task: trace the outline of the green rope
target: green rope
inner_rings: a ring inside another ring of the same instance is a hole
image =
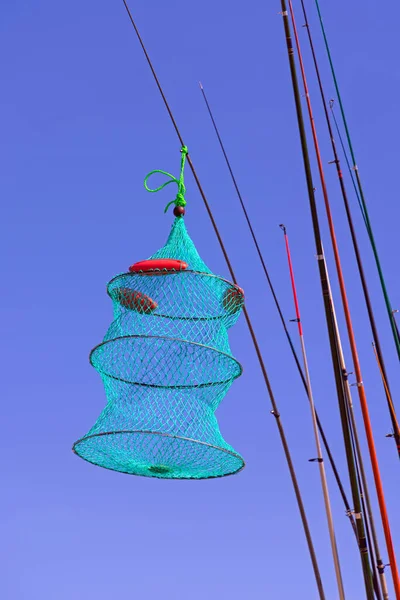
[[[362,206],[360,206],[372,248],[376,263],[380,281],[391,326],[394,340],[398,355],[400,360],[400,339],[394,319],[391,303],[389,297],[377,248],[374,236],[363,190],[353,147],[341,97],[340,92],[326,33],[318,0],[315,1],[329,62],[339,103],[341,114],[345,129],[347,139],[353,164],[353,169],[355,173],[361,202]]]
[[[185,207],[187,203],[185,199],[186,189],[184,182],[184,170],[188,149],[185,145],[181,149],[181,166],[179,179],[167,172],[162,170],[152,170],[145,178],[144,183],[145,189],[149,192],[154,193],[161,190],[171,183],[176,183],[178,187],[178,192],[175,199],[168,203],[164,210],[165,214],[173,203],[176,206]],[[170,178],[170,179],[158,187],[154,189],[148,187],[147,182],[151,175],[156,173],[159,173],[165,175]]]

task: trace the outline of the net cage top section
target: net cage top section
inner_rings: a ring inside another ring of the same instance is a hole
[[[107,291],[114,304],[114,320],[103,341],[125,336],[134,335],[148,335],[178,338],[213,347],[223,352],[230,353],[227,331],[237,321],[243,305],[244,299],[242,290],[228,281],[213,274],[200,257],[187,232],[183,219],[178,217],[174,223],[166,245],[154,254],[151,259],[173,259],[183,261],[187,266],[186,270],[172,271],[129,272],[116,276],[108,285]]]
[[[184,261],[188,264],[188,269],[194,271],[212,274],[211,272],[199,255],[196,248],[187,231],[183,218],[177,217],[172,226],[170,234],[165,245],[154,254],[152,255],[152,259],[172,258]]]

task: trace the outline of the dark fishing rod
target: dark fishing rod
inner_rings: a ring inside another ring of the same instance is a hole
[[[398,309],[394,309],[393,311],[392,309],[392,315],[395,328],[399,339],[400,339],[400,333],[397,322],[395,316],[395,314],[399,313],[399,311]]]
[[[393,403],[391,397],[390,390],[388,389],[386,380],[384,376],[383,369],[381,364],[379,358],[374,342],[372,342],[373,349],[374,353],[378,366],[381,376],[384,387],[390,404],[393,406]],[[397,431],[398,430],[400,430],[400,425],[396,418],[396,423],[395,423]],[[387,437],[393,437],[394,433],[392,434],[387,434],[386,438]]]
[[[392,308],[376,244],[369,215],[362,184],[353,146],[350,135],[349,129],[339,88],[338,82],[326,33],[318,0],[315,0],[317,11],[327,53],[331,71],[339,103],[342,118],[351,155],[361,203],[361,208],[374,256],[385,301],[393,336],[399,360],[400,360],[400,338],[392,312]]]
[[[287,256],[295,310],[299,336],[302,353],[304,369],[307,385],[309,400],[317,454],[317,458],[315,459],[318,463],[323,494],[329,534],[339,596],[340,600],[345,600],[345,595],[339,557],[336,540],[333,518],[326,474],[323,455],[319,436],[312,388],[305,343],[299,303],[295,280],[293,264],[291,256],[287,231],[285,226],[282,223],[280,226],[283,231]]]
[[[296,498],[311,560],[320,600],[326,600],[316,554],[311,535],[302,497],[297,479],[296,473],[278,408],[260,348],[247,308],[243,306],[243,311],[261,369],[272,407],[271,413],[275,418]],[[174,128],[182,147],[185,145],[183,139],[149,56],[137,26],[134,20],[126,0],[122,0],[139,42],[141,46]],[[211,209],[189,154],[187,160],[190,167],[220,246],[233,282],[237,284],[235,273]]]
[[[325,177],[310,97],[297,29],[291,0],[289,0],[289,5],[294,31],[305,95],[320,178],[334,256],[340,291],[354,368],[357,386],[370,458],[387,549],[392,571],[392,576],[397,600],[400,600],[400,582],[398,574],[397,563],[392,537],[382,481],[373,434],[366,394],[352,321],[339,251],[329,199]]]
[[[241,206],[263,270],[266,278],[288,342],[306,393],[308,399],[308,386],[296,351],[290,334],[274,287],[262,252],[244,201],[242,196],[230,162],[206,94],[203,86],[200,82],[200,88],[211,120],[224,157]],[[324,431],[317,412],[316,413],[317,425],[336,481],[345,506],[346,512],[348,516],[355,535],[357,536],[356,528],[347,497]]]
[[[366,222],[362,207],[361,199],[359,193],[353,170],[350,162],[341,131],[334,112],[334,107],[335,101],[332,99],[330,99],[329,104],[331,114],[333,119],[340,143],[343,154],[347,167],[348,171],[352,184],[362,215],[365,225]]]
[[[367,600],[373,600],[374,594],[367,543],[365,532],[364,518],[361,511],[361,504],[353,451],[351,441],[350,431],[346,405],[347,403],[344,374],[341,368],[339,353],[339,343],[335,326],[333,310],[333,303],[329,288],[325,258],[322,243],[318,216],[314,192],[314,187],[304,121],[293,46],[286,0],[281,0],[283,22],[293,89],[299,131],[308,193],[312,221],[314,233],[321,286],[335,378],[348,469],[355,513],[362,568]]]
[[[319,88],[333,153],[334,157],[333,163],[336,165],[336,169],[346,213],[361,282],[374,342],[385,381],[385,391],[390,415],[392,423],[397,450],[400,458],[400,432],[396,425],[397,421],[391,400],[390,388],[379,336],[364,269],[347,193],[345,184],[342,172],[329,112],[321,77],[306,10],[304,0],[301,0],[301,2],[308,38]]]

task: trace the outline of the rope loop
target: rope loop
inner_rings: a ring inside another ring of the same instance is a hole
[[[164,210],[165,214],[173,203],[176,207],[185,207],[187,203],[185,198],[186,190],[184,182],[184,170],[188,148],[184,145],[181,149],[181,166],[179,179],[167,172],[162,170],[153,170],[145,177],[144,184],[145,189],[149,192],[154,193],[164,189],[168,185],[172,183],[176,183],[178,187],[178,191],[175,199],[168,203]],[[157,188],[150,188],[147,183],[150,177],[157,172],[170,178]]]

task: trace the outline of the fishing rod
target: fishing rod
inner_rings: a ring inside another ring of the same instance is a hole
[[[399,313],[399,311],[398,309],[394,309],[393,311],[392,309],[392,314],[394,325],[396,329],[397,334],[400,340],[400,333],[395,316],[395,314]]]
[[[345,600],[345,595],[338,551],[337,546],[332,512],[328,487],[323,456],[318,430],[315,407],[310,376],[300,311],[293,266],[286,227],[282,223],[280,226],[283,231],[288,262],[291,283],[295,308],[296,318],[303,360],[304,371],[306,379],[313,427],[317,454],[316,460],[319,466],[321,485],[323,492],[324,501],[332,552],[339,595],[340,600]]]
[[[293,46],[286,0],[281,0],[282,16],[294,97],[308,193],[312,221],[316,248],[321,287],[329,339],[340,413],[346,456],[354,507],[362,568],[367,600],[373,600],[374,594],[365,530],[364,519],[361,510],[361,505],[354,456],[351,441],[349,424],[347,415],[345,383],[344,376],[341,367],[339,356],[338,340],[334,324],[332,308],[332,298],[328,285],[326,263],[322,243],[318,216],[314,192],[314,187],[304,121]]]
[[[332,308],[334,324],[338,342],[339,357],[342,371],[345,375],[345,387],[347,402],[347,411],[350,427],[350,432],[355,460],[356,469],[359,486],[363,514],[367,517],[365,521],[369,550],[372,564],[375,565],[379,575],[379,580],[383,596],[383,600],[388,600],[389,598],[384,566],[381,556],[369,492],[369,487],[367,481],[355,417],[349,380],[349,374],[346,367],[343,349],[337,321],[335,305],[332,300]],[[377,598],[380,597],[379,589],[376,579],[376,573],[374,569],[372,573],[375,591]],[[333,299],[328,269],[327,270],[327,277],[329,292]],[[372,540],[369,532],[369,528],[371,530]]]
[[[385,391],[394,433],[394,437],[400,459],[400,431],[396,425],[397,421],[391,394],[379,336],[364,269],[348,198],[347,192],[342,172],[334,135],[332,127],[318,63],[310,28],[308,21],[304,0],[301,0],[301,3],[310,47],[319,88],[333,153],[335,159],[331,162],[335,164],[350,231],[365,301],[373,337],[380,364],[382,368],[382,376],[384,380]],[[333,105],[330,103],[331,111],[333,111]]]
[[[374,256],[384,297],[398,357],[400,360],[400,336],[395,324],[390,300],[375,240],[369,215],[359,171],[352,142],[340,92],[326,33],[318,0],[315,0],[317,11],[327,53],[331,71],[338,99],[343,122],[349,147],[358,188],[361,204],[361,211],[363,215]]]
[[[371,564],[377,568],[372,570],[372,577],[374,589],[377,600],[382,600],[381,589],[382,585],[380,581],[378,582],[376,570],[378,569],[378,562],[376,558],[375,549],[371,536],[371,530],[364,495],[358,458],[361,454],[357,454],[357,449],[352,428],[352,420],[350,423],[350,427],[353,450],[355,456],[355,460],[357,473],[358,483],[360,491],[360,496],[363,514],[365,515],[365,525],[368,550],[370,556]],[[348,416],[349,420],[354,419],[353,408],[353,402],[348,407]],[[383,569],[383,575],[384,573],[384,567]]]
[[[364,222],[366,224],[364,213],[363,213],[361,200],[351,164],[348,155],[340,128],[334,112],[334,106],[335,102],[334,99],[330,99],[329,104],[331,114],[333,119],[340,143],[343,154],[344,155],[349,174],[358,203],[361,211]]]
[[[376,351],[378,355],[378,365],[381,370],[381,375],[387,400],[393,428],[393,433],[387,435],[386,437],[393,437],[396,444],[399,456],[400,458],[400,431],[395,409],[390,390],[383,358],[380,352],[379,345]],[[344,156],[353,185],[355,193],[361,207],[361,202],[357,186],[354,178],[352,169],[348,158],[346,149],[334,111],[334,101],[330,100],[329,105],[332,116]],[[395,326],[398,333],[398,329],[395,320],[394,321]],[[392,312],[393,316],[398,311],[394,310]],[[375,341],[374,339],[374,346],[376,347]]]
[[[387,549],[392,571],[392,576],[397,600],[400,600],[400,581],[398,573],[397,564],[382,482],[372,429],[367,401],[352,321],[347,295],[333,220],[319,145],[305,71],[292,3],[292,0],[288,0],[294,31],[305,95],[318,167],[333,250],[342,302],[355,372],[358,392],[367,440],[374,479],[385,537]]]
[[[393,404],[391,396],[390,391],[388,388],[383,369],[375,344],[372,341],[372,345],[374,353],[378,366],[384,387],[390,404],[393,406]],[[398,431],[400,428],[399,424],[396,417],[395,426]],[[388,434],[387,438],[388,437],[391,437],[395,435],[394,433],[392,434]]]
[[[382,380],[387,399],[393,427],[393,433],[386,434],[386,437],[391,437],[395,440],[399,455],[400,457],[400,426],[396,414],[394,405],[388,383],[385,367],[382,356],[380,354],[379,350],[373,340],[372,346],[373,345],[374,352]],[[362,208],[359,192],[354,178],[353,173],[338,123],[334,111],[334,100],[330,99],[329,105],[342,150],[357,199],[361,208]],[[395,317],[395,314],[399,312],[396,308],[392,312],[394,325],[396,329],[397,334],[400,340],[400,334]]]
[[[252,238],[271,292],[287,339],[306,393],[308,398],[308,386],[295,348],[290,334],[288,330],[278,298],[265,262],[264,257],[259,244],[246,207],[226,151],[206,94],[203,86],[200,82],[200,88],[211,120],[224,157],[248,226]],[[347,497],[327,440],[317,412],[316,413],[317,425],[336,481],[345,506],[346,512],[353,530],[357,538],[357,533],[353,517]]]
[[[250,334],[257,356],[272,407],[271,413],[275,418],[292,483],[300,515],[317,586],[320,600],[325,600],[325,595],[317,559],[305,510],[304,505],[292,459],[279,411],[256,335],[246,306],[244,306],[243,311]],[[155,81],[176,133],[182,147],[184,146],[183,138],[178,127],[157,75],[126,0],[122,0],[128,15]],[[224,257],[233,282],[237,284],[235,273],[211,209],[189,154],[187,160],[195,180]]]

